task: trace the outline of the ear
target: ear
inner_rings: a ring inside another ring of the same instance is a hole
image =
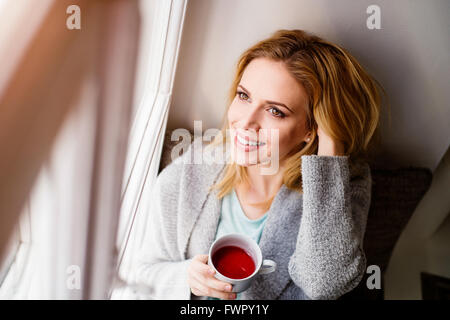
[[[312,133],[311,131],[307,133],[304,138],[304,142],[308,143],[311,142],[312,138]]]
[[[312,118],[306,123],[308,123],[307,128],[308,131],[303,140],[306,143],[310,143],[314,138],[317,134],[316,134],[318,126],[314,118]]]

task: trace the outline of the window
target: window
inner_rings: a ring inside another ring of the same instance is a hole
[[[142,195],[155,181],[158,168],[187,1],[182,0],[162,1],[78,1],[82,18],[81,30],[68,31],[65,26],[55,27],[67,17],[66,9],[70,1],[42,0],[30,10],[28,0],[0,0],[0,10],[14,8],[16,20],[1,20],[2,24],[9,23],[7,28],[0,28],[0,55],[6,66],[0,77],[0,105],[2,112],[0,119],[0,137],[2,145],[6,145],[0,165],[0,173],[14,183],[0,190],[1,208],[11,213],[7,224],[2,222],[4,228],[15,225],[15,233],[9,238],[9,247],[0,264],[0,298],[8,299],[97,299],[108,298],[112,271],[120,270],[114,298],[127,297],[129,270],[135,242],[141,231],[136,228],[136,219],[145,219],[147,199]],[[83,21],[91,21],[89,28],[83,28]],[[20,153],[15,153],[14,145],[21,145]],[[26,27],[19,25],[23,21],[31,21]],[[16,195],[11,199],[5,198],[8,193]]]

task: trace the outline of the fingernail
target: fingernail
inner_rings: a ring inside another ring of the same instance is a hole
[[[216,274],[214,273],[216,272],[212,269],[209,269],[209,273],[212,275]]]
[[[231,289],[232,289],[230,285],[226,285],[225,288],[227,291],[231,291]]]
[[[229,297],[231,299],[235,299],[235,294],[230,294]]]

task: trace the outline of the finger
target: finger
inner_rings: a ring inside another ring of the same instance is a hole
[[[192,293],[197,296],[207,296],[208,291],[206,287],[199,282],[195,280],[193,281],[192,281],[190,285]]]
[[[192,293],[198,296],[205,296],[207,292],[207,290],[206,285],[204,285],[201,279],[201,275],[194,271],[195,272],[191,272],[188,278],[188,282],[189,286],[191,289]]]
[[[199,296],[204,296],[217,298],[225,300],[228,300],[235,299],[236,295],[233,293],[229,293],[221,291],[219,291],[209,287],[198,281],[193,281],[191,285],[191,290],[194,295]]]
[[[226,282],[218,280],[212,276],[209,276],[205,278],[206,282],[206,285],[216,290],[226,292],[231,292],[232,288],[232,285]]]
[[[215,279],[211,277],[206,278],[200,274],[196,273],[197,274],[193,274],[193,286],[197,288],[203,295],[223,299],[233,299],[237,296],[231,292],[232,288],[230,284]],[[213,283],[214,286],[209,285]],[[230,287],[226,289],[227,285]]]
[[[208,288],[208,296],[225,300],[232,300],[236,298],[236,294],[234,293],[220,291],[210,288]]]
[[[202,282],[210,287],[219,291],[231,292],[232,286],[228,283],[214,278],[215,271],[212,267],[207,265],[203,263],[198,260],[193,262],[193,267],[195,275],[198,281]]]
[[[197,285],[195,284],[199,283],[203,285],[201,286],[206,286],[206,284],[208,276],[208,272],[212,270],[206,265],[199,261],[192,261],[192,262],[190,267],[188,281],[191,287],[196,286],[198,290],[203,290]],[[209,276],[213,276],[210,273]]]
[[[204,296],[222,299],[225,300],[230,300],[235,299],[236,296],[235,293],[227,292],[216,290],[213,288],[207,286],[198,281],[196,281],[193,285],[194,288],[200,296]]]
[[[213,268],[205,263],[201,260],[195,260],[191,263],[193,264],[192,266],[196,273],[202,274],[203,276],[207,276],[207,275],[211,276],[214,275],[215,272]]]

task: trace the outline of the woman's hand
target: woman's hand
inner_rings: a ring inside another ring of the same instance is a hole
[[[231,292],[232,288],[231,284],[219,280],[214,277],[215,271],[211,267],[207,265],[208,255],[196,255],[188,267],[188,283],[193,294],[197,296],[208,296],[228,300],[236,298],[236,294]]]
[[[318,143],[318,151],[317,155],[322,156],[343,156],[344,154],[344,148],[342,143],[338,141],[334,140],[328,135],[319,127],[318,128],[317,133],[319,142]]]

